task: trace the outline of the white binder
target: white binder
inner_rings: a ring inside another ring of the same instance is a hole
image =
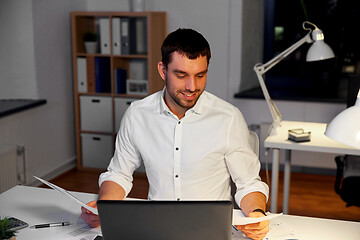
[[[136,25],[136,54],[146,54],[147,52],[147,39],[146,34],[147,36],[146,25],[146,18],[138,18],[137,17],[135,27]]]
[[[77,76],[78,88],[78,92],[85,93],[87,92],[87,71],[86,58],[82,57],[77,57]]]
[[[110,54],[110,23],[109,18],[101,18],[99,19],[100,29],[100,42],[101,48],[100,46],[101,52],[101,54]]]
[[[112,42],[113,48],[113,54],[116,55],[120,55],[121,53],[121,31],[120,18],[112,18],[112,38],[113,44]]]

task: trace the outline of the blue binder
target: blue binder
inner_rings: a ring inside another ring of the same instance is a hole
[[[111,93],[111,81],[110,62],[110,58],[106,57],[96,57],[95,60],[95,91],[98,93]]]

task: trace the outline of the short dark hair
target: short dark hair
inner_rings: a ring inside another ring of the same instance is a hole
[[[166,68],[171,61],[171,57],[173,52],[177,52],[183,55],[192,60],[197,58],[201,56],[207,56],[208,65],[211,57],[211,53],[210,46],[207,40],[203,36],[203,35],[196,31],[192,29],[185,29],[180,28],[175,31],[169,34],[165,39],[161,47],[162,61]]]

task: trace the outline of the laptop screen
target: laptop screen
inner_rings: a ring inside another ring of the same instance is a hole
[[[231,201],[132,201],[126,200],[122,201],[108,200],[99,200],[97,204],[103,237],[104,240],[111,240],[120,239],[131,240],[129,239],[140,240],[185,240],[189,239],[194,240],[231,240],[232,216],[233,205]]]

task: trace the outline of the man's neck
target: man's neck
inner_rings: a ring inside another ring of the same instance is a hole
[[[172,113],[178,117],[178,119],[182,119],[185,115],[185,114],[188,109],[186,109],[182,107],[177,105],[177,104],[172,98],[166,90],[165,91],[163,98],[164,96],[164,101],[165,103]]]

